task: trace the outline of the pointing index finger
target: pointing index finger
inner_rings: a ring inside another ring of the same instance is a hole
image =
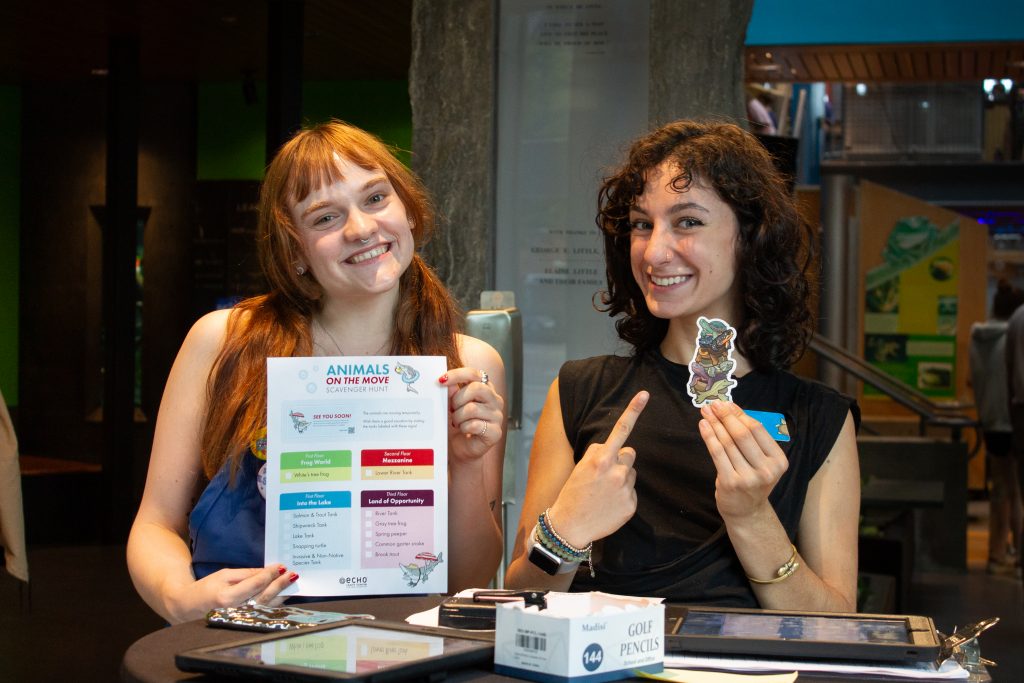
[[[605,444],[612,448],[615,453],[621,448],[631,432],[649,399],[649,392],[640,390],[632,399],[615,424]]]

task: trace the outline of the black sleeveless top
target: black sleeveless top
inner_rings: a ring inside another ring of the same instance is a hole
[[[728,538],[714,499],[716,470],[697,428],[701,416],[687,393],[688,367],[668,361],[658,350],[632,358],[605,356],[567,362],[559,372],[559,391],[565,431],[578,463],[590,443],[604,441],[631,398],[641,389],[650,392],[650,400],[625,444],[636,449],[636,488],[638,503],[636,514],[618,531],[594,545],[596,579],[584,571],[578,572],[571,587],[573,591],[600,590],[620,594],[662,597],[692,604],[755,607],[759,606]],[[789,467],[768,497],[791,540],[795,541],[808,484],[832,449],[849,410],[859,422],[857,402],[821,384],[783,371],[752,372],[740,378],[732,391],[733,401],[742,408],[784,413],[792,441],[779,443],[789,460]]]

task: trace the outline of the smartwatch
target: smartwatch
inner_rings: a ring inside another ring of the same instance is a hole
[[[573,573],[579,568],[580,561],[571,561],[564,559],[542,544],[537,535],[536,526],[531,536],[532,545],[528,556],[528,560],[548,574],[553,576],[558,574]]]
[[[548,574],[553,576],[560,573],[564,560],[545,547],[538,541],[535,538],[527,559]]]

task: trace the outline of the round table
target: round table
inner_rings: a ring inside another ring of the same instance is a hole
[[[182,672],[174,665],[175,654],[192,648],[220,644],[253,636],[259,634],[238,630],[209,627],[201,619],[165,628],[145,636],[129,646],[122,660],[121,680],[133,683],[168,683],[172,682],[214,680],[207,676]],[[393,597],[340,600],[300,605],[304,608],[347,613],[373,613],[379,620],[402,621],[411,614],[427,610],[440,604],[443,596],[431,595],[427,596]],[[520,680],[497,675],[493,671],[468,669],[452,672],[447,679],[453,681],[477,681],[485,679],[496,681],[515,681]]]
[[[175,654],[193,648],[224,643],[257,635],[251,632],[209,627],[201,619],[165,628],[141,638],[129,647],[122,660],[121,679],[131,683],[171,683],[181,681],[204,681],[221,680],[202,675],[185,673],[176,668],[174,661]],[[369,613],[382,620],[402,622],[409,615],[427,610],[440,604],[444,596],[431,595],[427,596],[403,596],[340,600],[300,605],[309,609],[348,613]],[[452,683],[514,682],[523,680],[495,674],[491,668],[468,668],[449,672],[446,680]],[[798,680],[819,683],[852,683],[864,678],[803,672]],[[973,683],[991,680],[983,668],[969,679],[958,680]],[[913,679],[875,678],[896,683],[904,683]]]

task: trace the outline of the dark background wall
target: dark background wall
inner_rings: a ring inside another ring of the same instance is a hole
[[[22,126],[20,285],[20,364],[21,386],[18,414],[19,437],[23,453],[98,461],[100,407],[102,394],[101,257],[102,230],[96,210],[105,203],[105,94],[102,82],[61,86],[30,86],[23,89]],[[186,84],[144,86],[140,110],[139,205],[150,209],[144,235],[143,340],[141,362],[140,417],[154,418],[167,372],[190,322],[187,296],[190,286],[191,200],[196,160],[194,88]],[[145,436],[147,422],[138,422]],[[69,116],[69,103],[73,103],[74,116]]]
[[[17,290],[0,293],[0,314],[18,323],[16,341],[0,348],[0,360],[13,366],[20,381],[16,397],[5,396],[12,405],[22,453],[100,463],[103,366],[101,225],[95,209],[105,204],[106,112],[105,81],[101,78],[79,83],[28,85],[5,92],[3,115],[22,127],[13,141],[21,152],[20,167],[0,166],[0,175],[21,191],[2,205],[20,217],[20,230],[14,230],[1,257],[20,277]],[[198,296],[195,261],[210,257],[208,250],[218,248],[195,239],[201,205],[222,215],[238,214],[238,193],[211,194],[208,183],[228,180],[254,189],[264,170],[265,87],[254,83],[255,98],[247,98],[240,82],[206,83],[167,82],[143,84],[139,109],[138,204],[144,216],[141,362],[132,477],[138,494],[144,479],[153,427],[164,383],[181,342],[195,318],[212,309],[214,297]],[[317,81],[304,85],[304,122],[318,122],[335,116],[367,128],[401,150],[398,156],[410,161],[411,119],[406,80],[342,82]],[[254,258],[225,267],[257,269]],[[225,284],[223,295],[254,293],[233,291]]]
[[[98,314],[90,315],[90,309],[99,305],[99,274],[97,237],[89,237],[98,231],[89,207],[104,204],[104,92],[99,84],[62,84],[59,88],[49,84],[24,87],[22,94],[22,130],[20,284],[20,364],[21,386],[17,425],[22,452],[82,458],[95,450],[86,433],[86,415],[98,406],[99,392],[90,397],[91,371],[99,356],[98,340],[89,338],[98,331]]]

